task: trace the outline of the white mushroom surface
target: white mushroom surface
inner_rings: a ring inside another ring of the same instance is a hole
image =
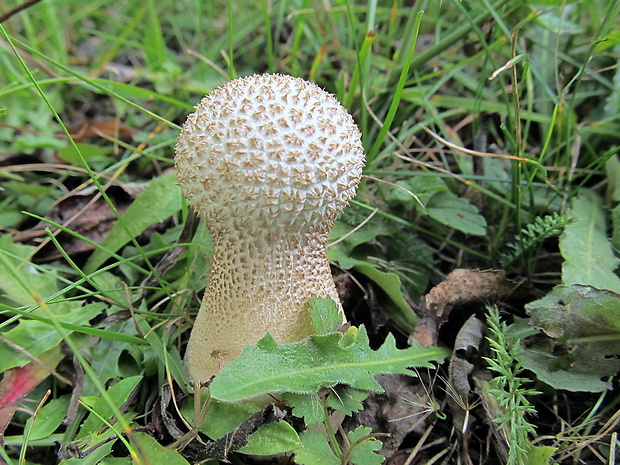
[[[206,96],[188,118],[178,139],[175,161],[179,183],[184,193],[213,236],[213,260],[206,291],[187,346],[185,362],[190,378],[195,382],[204,382],[242,352],[246,345],[254,344],[268,332],[280,343],[299,341],[313,333],[308,306],[311,296],[330,297],[340,305],[327,258],[327,238],[336,218],[354,195],[362,173],[364,157],[359,131],[352,117],[333,95],[302,79],[283,75],[264,74],[233,80]]]

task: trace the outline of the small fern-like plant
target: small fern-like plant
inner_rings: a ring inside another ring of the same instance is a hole
[[[565,226],[574,221],[566,214],[559,214],[555,212],[551,215],[547,215],[543,217],[537,217],[534,222],[529,224],[516,235],[513,242],[506,245],[513,250],[502,255],[500,259],[500,265],[505,268],[511,265],[515,262],[523,257],[527,257],[541,242],[550,237],[560,234]]]
[[[489,369],[498,374],[491,382],[492,388],[490,392],[497,400],[501,411],[494,420],[499,426],[503,433],[509,447],[507,465],[520,465],[527,462],[527,456],[531,448],[531,444],[528,435],[535,433],[535,428],[527,419],[527,415],[535,414],[536,410],[526,397],[539,394],[536,390],[524,388],[524,384],[530,380],[520,376],[524,369],[515,357],[518,344],[518,340],[510,341],[508,334],[508,328],[505,322],[501,321],[498,309],[491,306],[486,308],[488,313],[487,321],[488,337],[492,356],[486,358]]]

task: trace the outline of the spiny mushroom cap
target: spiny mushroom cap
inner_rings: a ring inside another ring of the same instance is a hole
[[[175,162],[178,180],[185,195],[212,232],[231,230],[268,228],[275,224],[289,232],[299,231],[308,223],[323,222],[329,230],[332,223],[354,194],[362,173],[364,158],[359,131],[352,118],[336,98],[316,85],[295,77],[264,74],[233,80],[206,96],[188,118],[178,139]]]

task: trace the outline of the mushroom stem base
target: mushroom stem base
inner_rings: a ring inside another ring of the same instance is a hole
[[[260,231],[255,234],[240,234],[230,230],[225,233],[213,233],[214,260],[200,310],[195,322],[187,348],[185,363],[190,378],[195,382],[206,382],[228,363],[240,355],[246,346],[256,344],[268,331],[278,343],[296,342],[313,334],[309,310],[309,301],[312,296],[331,297],[342,310],[326,254],[327,233],[310,226],[310,231],[290,233],[282,237],[270,237],[268,232]]]

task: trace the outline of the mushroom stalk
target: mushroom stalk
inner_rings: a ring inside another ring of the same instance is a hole
[[[290,309],[304,309],[312,295],[330,297],[339,303],[328,262],[325,258],[327,234],[323,229],[309,224],[307,230],[291,234],[274,234],[269,231],[245,231],[240,234],[231,231],[224,235],[218,234],[214,236],[214,263],[200,311],[194,324],[186,354],[186,364],[195,379],[202,373],[215,373],[229,361],[239,355],[247,344],[256,342],[257,336],[269,333],[280,343],[298,341],[313,334],[309,311],[290,312]],[[211,352],[205,353],[205,341],[208,347]]]
[[[351,117],[332,95],[301,79],[280,75],[256,75],[232,81],[208,95],[188,118],[177,143],[175,162],[178,180],[186,197],[204,220],[213,237],[214,257],[207,287],[188,344],[185,361],[189,376],[196,382],[204,382],[241,353],[246,345],[254,344],[268,332],[280,343],[299,341],[313,333],[308,307],[311,296],[330,297],[337,303],[344,318],[327,259],[327,237],[338,215],[354,194],[362,172],[364,158],[359,131]]]

